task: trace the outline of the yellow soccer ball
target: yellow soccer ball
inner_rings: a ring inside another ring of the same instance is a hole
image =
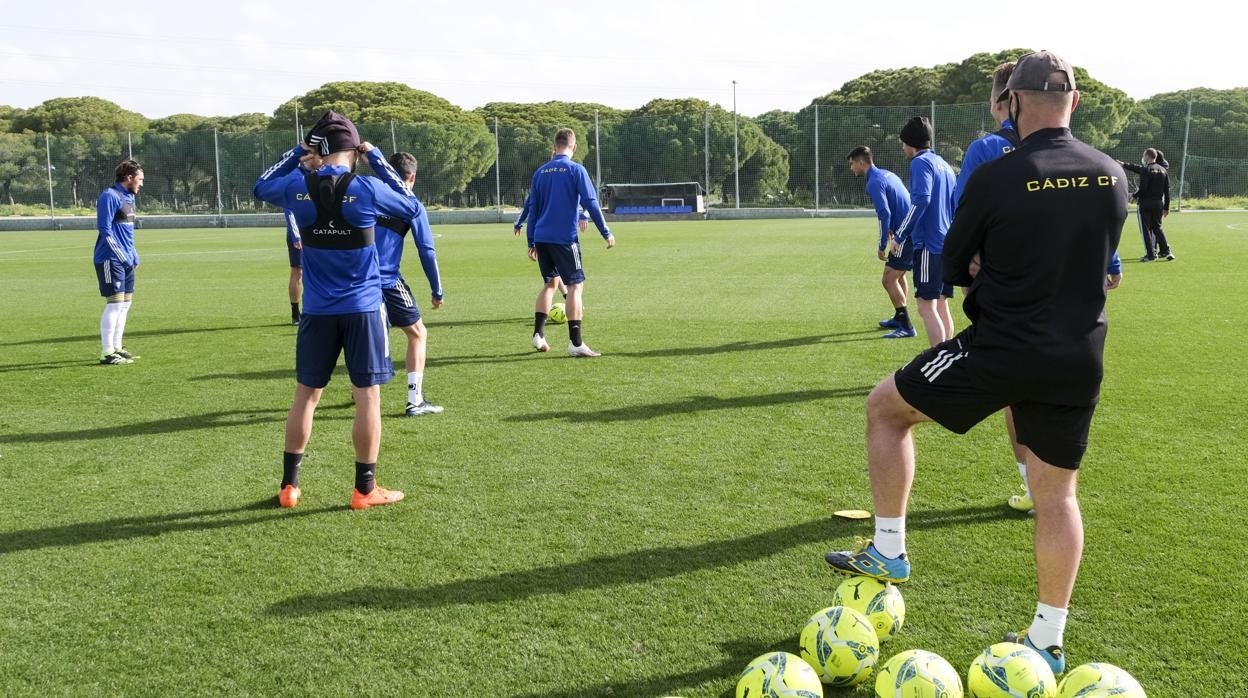
[[[877,698],[963,698],[963,688],[960,675],[945,659],[931,652],[918,649],[912,649],[900,653],[891,658],[878,670],[875,682],[875,691]]]
[[[898,587],[863,575],[844,580],[836,589],[831,600],[832,604],[851,608],[863,614],[873,626],[880,642],[892,638],[902,628],[905,618],[905,604]]]
[[[850,686],[858,684],[867,679],[875,668],[879,654],[879,645],[875,630],[865,616],[855,610],[841,606],[832,606],[819,611],[808,620],[800,635],[800,655],[819,675],[820,681],[833,686]]]
[[[1106,663],[1089,663],[1080,666],[1066,673],[1059,685],[1057,693],[1058,698],[1107,698],[1111,696],[1122,698],[1146,698],[1145,692],[1137,680],[1124,670],[1114,665]]]
[[[818,675],[812,667],[799,657],[787,652],[773,652],[756,657],[741,674],[736,687],[735,698],[823,698],[823,690]]]
[[[1057,694],[1057,684],[1051,669],[1044,659],[1034,650],[1017,643],[1001,642],[986,648],[971,664],[967,677],[967,690],[972,698],[1011,698],[1024,695],[1029,698],[1054,698]]]
[[[566,308],[563,302],[553,303],[547,314],[549,322],[556,324],[561,324],[567,321]]]

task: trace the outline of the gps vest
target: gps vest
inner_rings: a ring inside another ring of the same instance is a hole
[[[303,245],[311,248],[345,250],[365,248],[374,244],[375,229],[352,227],[343,216],[342,207],[349,185],[356,175],[347,173],[337,177],[310,173],[305,178],[309,196],[316,209],[317,219],[303,235]]]

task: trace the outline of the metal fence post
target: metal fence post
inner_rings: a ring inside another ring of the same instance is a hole
[[[52,174],[53,167],[50,156],[50,139],[49,135],[45,133],[45,147],[48,183],[49,203],[49,212],[50,222],[54,223],[55,218],[54,209],[53,181]]]
[[[596,168],[595,179],[596,189],[601,190],[602,185],[601,174],[600,141],[600,134],[599,111],[595,108],[594,115],[594,141]]]
[[[815,211],[819,212],[819,106],[816,102],[814,106],[814,203]]]
[[[736,95],[736,86],[737,82],[733,79],[733,144],[734,166],[734,195],[735,203],[734,208],[740,208],[739,173],[738,125]]]
[[[1189,95],[1188,107],[1185,122],[1185,131],[1181,164],[1180,178],[1176,208],[1178,210],[1182,210],[1182,201],[1184,189],[1186,167],[1188,155],[1188,147],[1190,131],[1191,117],[1193,98]]]
[[[390,133],[392,144],[391,154],[397,153],[398,151],[396,132],[395,127],[395,123],[394,119],[390,119]]]
[[[128,159],[133,160],[134,158],[133,154],[132,139],[131,132],[127,132],[128,158]]]
[[[708,205],[711,193],[710,168],[709,137],[710,117],[710,108],[709,104],[704,113],[704,143],[706,198]]]
[[[214,157],[216,177],[216,191],[218,214],[219,219],[218,225],[224,228],[223,211],[223,206],[221,184],[221,176],[219,150],[218,135],[218,130],[214,128],[213,132],[214,142]]]
[[[495,155],[495,173],[496,195],[496,203],[499,213],[501,222],[503,208],[503,203],[501,195],[500,153],[499,130],[498,118],[494,117]]]
[[[932,140],[931,144],[933,152],[937,152],[936,146],[937,142],[936,131],[936,105],[934,99],[930,103],[930,118],[932,129]]]

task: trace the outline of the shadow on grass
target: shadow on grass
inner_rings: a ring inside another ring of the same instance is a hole
[[[188,334],[224,332],[239,330],[248,330],[275,327],[282,327],[291,328],[289,322],[283,323],[252,325],[213,327],[175,328],[151,330],[127,330],[125,335],[127,339]],[[9,342],[0,342],[0,346],[14,346],[35,345],[92,341],[99,343],[100,335],[96,333],[91,335],[83,335],[52,338],[42,338]]]
[[[640,358],[696,356],[748,351],[758,351],[806,346],[827,343],[868,340],[878,338],[880,330],[869,330],[798,337],[766,341],[740,341],[720,345],[704,347],[661,348],[635,352],[621,352],[614,355]]]
[[[506,417],[503,421],[514,422],[525,422],[555,420],[565,420],[569,422],[607,422],[649,419],[668,415],[741,408],[760,407],[846,397],[864,397],[870,393],[872,386],[861,387],[795,391],[760,395],[751,395],[732,398],[720,398],[712,396],[696,396],[673,402],[630,406],[598,411],[577,412],[573,411],[556,411]]]
[[[170,433],[266,423],[284,422],[289,408],[275,409],[235,410],[167,418],[144,422],[136,422],[78,430],[64,430],[51,432],[6,434],[0,436],[0,443],[14,443],[18,444],[81,441]],[[351,403],[344,405],[321,405],[317,413],[317,421],[339,419],[335,416],[322,416],[325,411],[353,407]]]
[[[584,686],[565,691],[513,694],[512,698],[580,698],[584,696],[657,696],[678,695],[708,682],[737,676],[751,660],[766,653],[776,651],[793,651],[799,644],[799,635],[768,642],[759,640],[739,639],[720,644],[721,653],[727,655],[716,664],[685,672],[661,677],[590,686]],[[729,689],[725,696],[730,697],[734,695],[734,689]]]
[[[307,615],[351,609],[398,610],[513,601],[517,599],[648,582],[701,570],[732,566],[768,557],[790,548],[848,536],[870,524],[831,517],[806,522],[734,539],[637,551],[593,558],[567,564],[512,572],[420,588],[384,586],[367,586],[341,592],[295,596],[269,606],[265,614],[276,616]],[[907,520],[912,529],[928,529],[969,524],[1009,516],[1008,511],[1000,505],[914,512]],[[824,565],[821,559],[811,564]]]
[[[511,318],[464,320],[440,320],[432,316],[434,312],[421,313],[426,326],[432,328],[445,328],[502,325],[511,325],[524,326],[532,323],[533,317],[521,318],[522,317]]]
[[[98,365],[98,358],[85,357],[80,359],[57,361],[45,361],[22,364],[0,365],[0,373],[28,371],[46,371],[65,368],[80,368],[94,365]],[[104,370],[116,370],[112,367],[100,366]]]
[[[204,531],[235,526],[259,524],[273,520],[314,515],[332,511],[341,511],[345,507],[300,508],[294,511],[278,509],[277,498],[273,496],[238,507],[121,518],[44,528],[13,531],[0,533],[0,555],[16,552],[149,537],[184,531]],[[254,512],[266,512],[262,514],[250,515]]]

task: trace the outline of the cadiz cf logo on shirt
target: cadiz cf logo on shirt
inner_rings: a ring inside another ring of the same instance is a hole
[[[1100,187],[1110,187],[1115,186],[1118,178],[1112,175],[1099,175],[1095,176],[1080,176],[1034,179],[1026,182],[1026,191],[1033,192],[1048,190]]]

